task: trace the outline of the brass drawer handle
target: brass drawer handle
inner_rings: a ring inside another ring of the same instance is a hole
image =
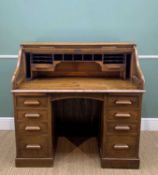
[[[26,126],[25,129],[25,131],[38,131],[42,129],[38,126]]]
[[[117,125],[113,128],[117,131],[129,131],[131,129],[130,126],[126,125],[128,126],[119,125]]]
[[[118,118],[130,118],[131,116],[131,114],[129,113],[115,113],[114,116]]]
[[[113,144],[113,149],[118,150],[124,150],[129,149],[129,145],[125,144],[115,144],[114,146]]]
[[[24,103],[24,105],[28,105],[26,106],[32,105],[36,106],[40,105],[40,101],[36,100],[25,100]]]
[[[28,144],[27,146],[26,144],[26,149],[41,149],[41,146],[37,144]]]
[[[117,100],[116,99],[115,104],[122,105],[131,105],[132,103],[132,101],[130,100]]]
[[[39,118],[40,116],[40,114],[38,113],[27,113],[23,116],[25,116],[25,118]]]

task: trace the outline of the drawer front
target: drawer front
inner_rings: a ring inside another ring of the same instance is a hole
[[[18,146],[17,151],[17,155],[18,157],[29,158],[37,158],[48,157],[49,155],[49,149],[50,149],[48,145],[48,140],[47,136],[26,136],[21,138],[20,137]]]
[[[107,125],[107,134],[123,135],[128,135],[132,134],[137,135],[138,133],[138,125],[136,124],[127,123],[123,122],[108,122]]]
[[[127,121],[125,122],[139,121],[140,116],[139,115],[139,111],[135,110],[129,110],[125,109],[121,110],[117,109],[119,110],[109,110],[107,115],[107,119],[109,120],[118,121]]]
[[[133,136],[108,136],[106,140],[104,146],[105,146],[104,151],[104,155],[105,157],[118,158],[123,158],[134,157],[138,157],[138,150],[137,137]]]
[[[48,119],[48,115],[47,110],[38,110],[40,109],[32,110],[28,109],[26,110],[17,110],[17,120],[20,121],[47,121]]]
[[[43,134],[48,132],[48,123],[46,122],[34,122],[30,121],[32,122],[18,122],[17,125],[17,129],[19,134],[28,135]]]
[[[16,103],[17,107],[30,108],[36,108],[47,107],[48,105],[48,99],[45,97],[36,97],[30,96],[32,97],[25,96],[27,97],[21,96],[23,97],[17,97],[16,99]]]
[[[138,108],[139,106],[139,97],[135,96],[125,96],[121,95],[123,96],[109,96],[108,99],[108,106],[111,107],[117,108],[117,109],[122,107],[125,108],[125,107],[128,108]]]

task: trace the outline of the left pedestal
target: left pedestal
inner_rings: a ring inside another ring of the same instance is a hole
[[[41,166],[45,167],[54,165],[53,164],[54,146],[54,136],[52,128],[54,122],[53,121],[53,117],[51,111],[51,101],[49,97],[45,94],[17,94],[19,95],[14,95],[15,117],[16,140],[16,151],[17,151],[15,163],[17,167],[28,167],[26,166],[32,167],[36,167]]]

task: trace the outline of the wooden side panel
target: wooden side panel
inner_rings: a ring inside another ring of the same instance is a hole
[[[133,55],[132,60],[132,64],[131,77],[133,81],[133,82],[137,84],[138,89],[144,89],[145,79],[142,71],[140,65],[138,58],[138,55],[136,47],[134,47],[134,51],[132,55]]]
[[[21,83],[26,79],[25,74],[26,70],[25,65],[25,58],[24,60],[25,55],[21,47],[18,54],[18,60],[17,64],[16,69],[12,77],[12,85],[13,89],[14,89],[18,88]]]

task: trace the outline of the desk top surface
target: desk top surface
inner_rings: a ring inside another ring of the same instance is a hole
[[[76,78],[44,78],[36,79],[29,81],[22,82],[18,90],[40,90],[51,91],[49,90],[56,91],[90,91],[95,92],[111,90],[136,90],[138,89],[134,83],[128,80],[115,79],[97,78],[78,78],[74,77]]]

